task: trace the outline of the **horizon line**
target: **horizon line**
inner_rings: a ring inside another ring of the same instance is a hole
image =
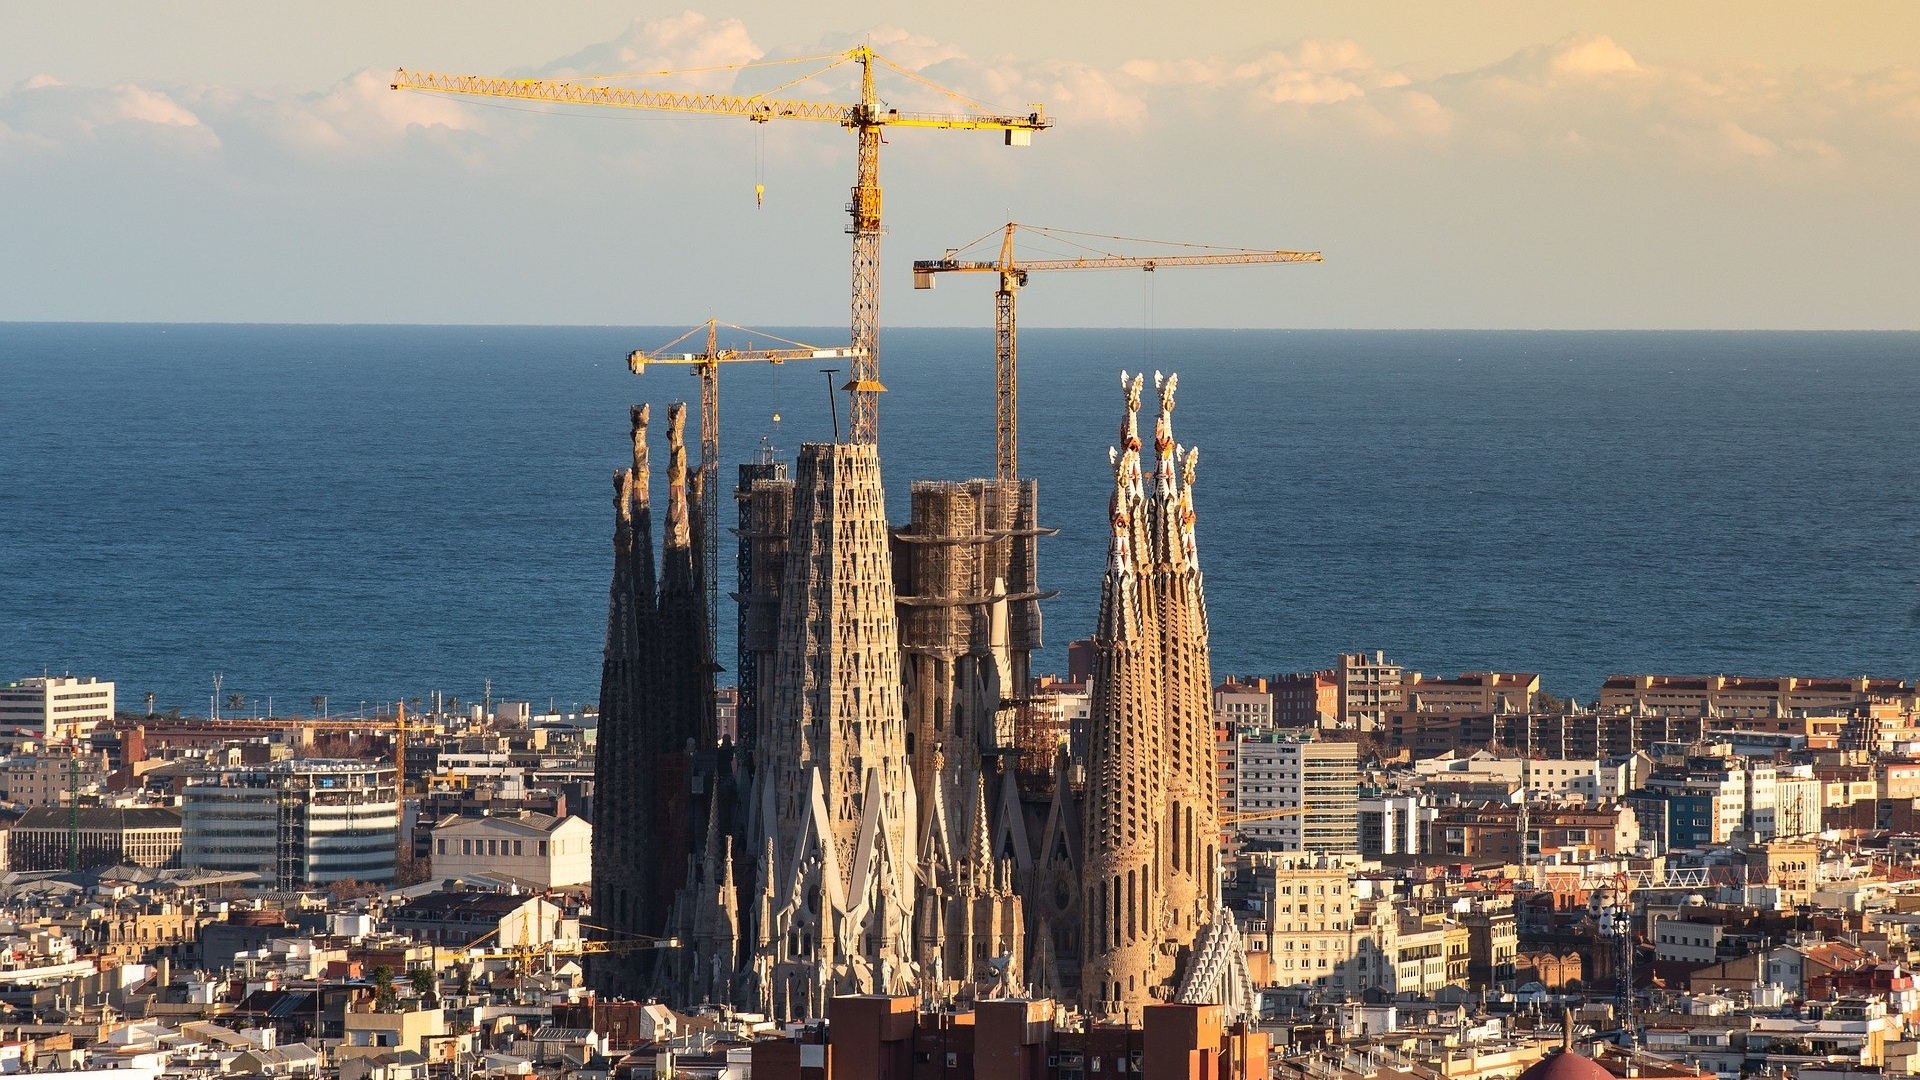
[[[1230,326],[1174,325],[1147,327],[1077,325],[1037,326],[1022,324],[1021,331],[1105,331],[1143,333],[1166,331],[1353,333],[1443,333],[1720,334],[1920,334],[1920,325],[1909,327],[1771,327],[1437,326]],[[679,329],[684,323],[535,322],[432,322],[277,320],[33,319],[0,319],[0,327],[24,326],[233,327],[491,329]],[[899,324],[881,330],[941,330],[993,332],[991,325]],[[763,324],[771,329],[844,330],[839,324],[774,322]]]

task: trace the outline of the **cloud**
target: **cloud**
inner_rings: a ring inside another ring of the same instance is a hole
[[[1120,65],[1116,85],[1140,98],[1145,112],[1167,122],[1241,125],[1297,140],[1327,140],[1330,147],[1353,150],[1356,136],[1379,144],[1421,146],[1442,138],[1472,152],[1543,158],[1612,159],[1642,167],[1737,167],[1791,177],[1810,164],[1828,169],[1857,158],[1883,168],[1891,157],[1909,157],[1920,142],[1920,66],[1865,72],[1700,65],[1690,67],[1648,60],[1606,33],[1588,31],[1521,49],[1494,63],[1474,68],[1437,72],[1379,63],[1354,41],[1309,39],[1284,48],[1213,57],[1135,58]]]
[[[63,149],[125,144],[171,145],[196,154],[218,148],[218,137],[193,110],[167,92],[125,82],[105,87],[72,86],[45,74],[25,80],[0,98],[0,145],[23,151],[59,152]]]
[[[473,110],[454,98],[423,92],[395,92],[390,85],[390,73],[363,69],[320,94],[304,96],[271,104],[272,132],[296,146],[328,150],[367,152],[418,132],[435,131],[442,133],[473,131],[480,126]]]
[[[525,72],[534,77],[569,80],[612,75],[639,75],[668,71],[688,73],[675,76],[675,86],[705,92],[723,92],[734,88],[737,72],[729,69],[761,59],[764,54],[739,19],[713,19],[690,9],[677,14],[653,19],[636,19],[627,29],[610,41],[599,43]]]
[[[1120,67],[1123,74],[1146,92],[1159,91],[1151,106],[1163,110],[1253,119],[1294,129],[1318,127],[1382,137],[1443,133],[1453,127],[1449,110],[1430,94],[1410,89],[1415,81],[1408,73],[1378,64],[1357,42],[1341,39],[1307,39],[1286,47],[1237,56],[1129,60]]]
[[[1635,73],[1645,69],[1614,38],[1581,31],[1547,44],[1537,44],[1483,70],[1481,74],[1504,73],[1527,83],[1560,83]]]
[[[1768,158],[1780,153],[1780,145],[1771,139],[1752,133],[1737,123],[1729,120],[1718,125],[1717,132],[1720,144],[1730,153],[1740,156],[1758,158]]]
[[[828,54],[864,40],[904,68],[1013,112],[1040,101],[1064,127],[1135,143],[1164,127],[1275,139],[1345,155],[1364,145],[1431,149],[1443,142],[1474,154],[1628,163],[1638,167],[1700,167],[1773,171],[1907,161],[1920,145],[1920,66],[1865,73],[1678,65],[1645,57],[1605,32],[1582,32],[1532,46],[1477,68],[1438,72],[1379,62],[1352,39],[1320,38],[1214,56],[1139,57],[1111,67],[1046,56],[971,57],[949,44],[895,25],[821,38],[814,48]],[[0,93],[0,151],[13,160],[115,146],[202,160],[224,159],[242,173],[277,155],[318,166],[444,152],[475,168],[502,154],[564,156],[627,167],[687,150],[672,134],[636,143],[602,138],[603,124],[507,121],[480,104],[443,95],[391,92],[386,72],[365,69],[315,93],[242,94],[220,88],[121,84],[84,88],[39,75]],[[742,22],[683,11],[635,21],[616,36],[523,72],[559,78],[671,70],[684,73],[653,82],[713,92],[766,92],[807,69],[756,65],[767,55]],[[954,101],[926,84],[884,70],[879,76],[888,103],[908,110],[949,109]],[[847,100],[855,75],[849,65],[787,92],[827,100]]]

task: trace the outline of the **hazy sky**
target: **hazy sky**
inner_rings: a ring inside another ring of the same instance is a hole
[[[1011,111],[1041,101],[1059,125],[1018,150],[980,133],[894,132],[881,158],[886,217],[884,324],[987,325],[990,282],[952,279],[931,294],[911,291],[907,266],[1014,219],[1097,233],[1326,252],[1325,265],[1036,277],[1020,308],[1025,324],[1135,326],[1919,328],[1920,5],[1903,3],[1163,3],[891,5],[750,0],[723,5],[469,3],[0,2],[0,319],[690,324],[710,316],[751,324],[845,325],[851,136],[831,126],[469,103],[385,88],[395,66],[484,74],[574,75],[698,68],[837,51],[862,40],[929,78]],[[790,76],[780,68],[654,78],[646,86],[758,92]],[[838,72],[788,93],[846,101]],[[905,108],[926,103],[925,90],[897,78],[882,93]]]

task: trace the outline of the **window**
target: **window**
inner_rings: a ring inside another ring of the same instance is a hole
[[[537,842],[537,856],[544,857],[548,856],[549,850],[549,846],[548,841],[541,841]]]
[[[437,854],[444,855],[448,854],[448,842],[445,838],[438,840]]]
[[[513,856],[521,856],[524,854],[523,847],[523,842],[519,840],[513,840]]]

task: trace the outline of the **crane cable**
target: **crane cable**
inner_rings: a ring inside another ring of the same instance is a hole
[[[754,171],[756,208],[763,206],[765,191],[765,151],[764,147],[765,125],[755,125],[753,134],[754,146]]]

